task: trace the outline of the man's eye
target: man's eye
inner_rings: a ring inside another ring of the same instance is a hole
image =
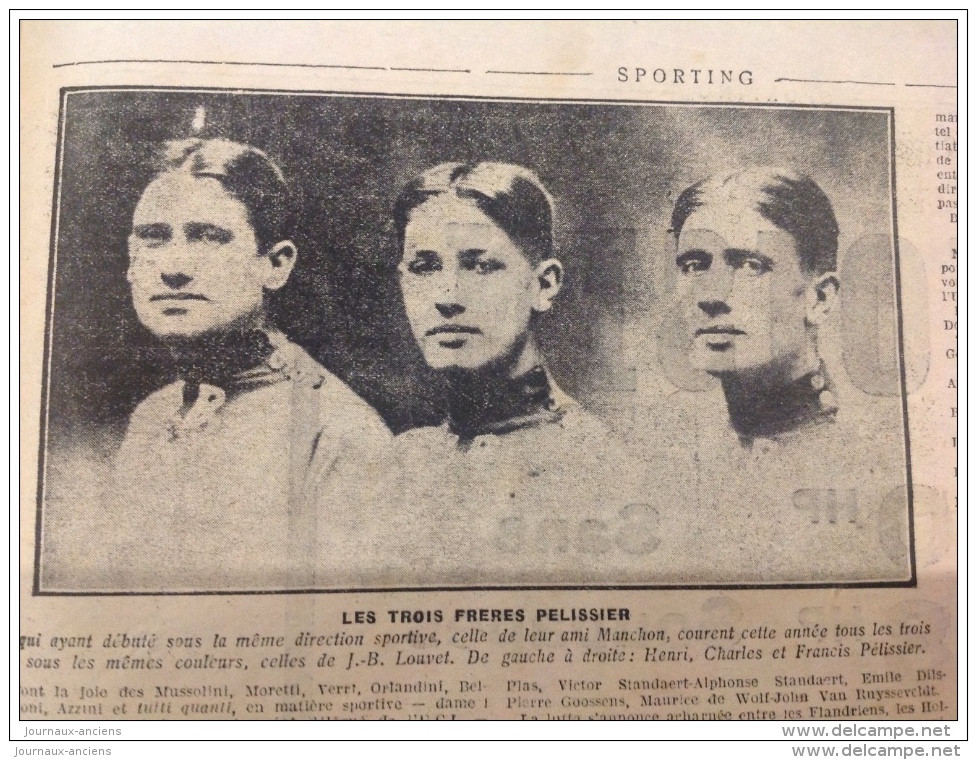
[[[214,243],[223,244],[229,242],[231,237],[230,235],[223,231],[212,230],[204,232],[201,236],[202,240],[209,243]]]
[[[750,257],[746,257],[739,262],[739,268],[748,274],[755,276],[763,274],[771,270],[769,264],[761,259]]]
[[[168,229],[157,227],[148,227],[144,228],[139,228],[133,231],[133,237],[140,243],[148,247],[158,247],[168,242],[171,238],[171,234]]]
[[[709,261],[702,257],[690,257],[679,260],[678,265],[680,271],[684,274],[694,274],[706,271],[709,266]]]
[[[475,261],[469,268],[474,271],[480,274],[489,274],[501,270],[505,268],[505,264],[497,260],[490,259],[489,259]]]
[[[407,271],[416,275],[425,275],[441,270],[441,263],[433,259],[421,258],[417,258],[407,263],[406,266]]]
[[[213,245],[224,245],[230,243],[233,239],[233,233],[229,230],[214,226],[209,225],[189,230],[188,231],[188,239],[193,242],[201,242]]]
[[[462,269],[480,274],[489,274],[506,268],[505,262],[490,257],[462,256],[460,261],[460,265]]]

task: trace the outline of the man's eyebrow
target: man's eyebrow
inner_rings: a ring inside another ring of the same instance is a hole
[[[697,248],[693,248],[682,252],[676,256],[676,263],[680,264],[689,260],[707,258],[712,259],[712,254],[703,249]]]
[[[459,257],[466,260],[475,259],[479,258],[487,253],[486,249],[474,248],[462,250],[459,254]]]
[[[229,243],[234,239],[235,235],[232,230],[214,223],[206,222],[187,222],[184,226],[185,233],[189,239],[194,240],[206,235],[213,237],[223,243]]]
[[[775,263],[773,259],[763,254],[756,250],[751,249],[733,248],[727,248],[724,252],[726,259],[732,261],[741,261],[749,258],[758,259],[771,267]]]
[[[185,225],[185,229],[189,231],[216,231],[232,233],[233,234],[231,230],[220,225],[208,222],[187,222]]]
[[[136,225],[133,226],[133,233],[141,235],[150,234],[156,234],[165,233],[170,231],[170,225],[163,222],[159,222],[155,223],[152,223]]]

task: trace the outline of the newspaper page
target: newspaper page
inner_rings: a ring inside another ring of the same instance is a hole
[[[951,741],[965,735],[958,692],[957,341],[957,21],[363,22],[358,21],[21,21],[21,407],[18,713],[12,739],[74,738],[99,755],[120,751],[113,739],[174,738],[167,721],[211,721],[211,738],[325,736],[254,721],[383,720],[663,721],[655,737],[788,739],[809,725],[858,756],[878,737]],[[560,736],[620,736],[595,724]]]

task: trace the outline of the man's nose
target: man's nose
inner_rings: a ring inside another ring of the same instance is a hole
[[[702,300],[698,302],[698,306],[708,317],[713,318],[727,314],[729,314],[731,310],[728,304],[723,300]]]
[[[436,302],[436,307],[439,313],[445,318],[451,318],[459,315],[465,311],[465,307],[459,303],[453,302]]]
[[[166,286],[173,289],[178,289],[183,287],[190,283],[193,277],[181,272],[169,273],[165,272],[161,274],[161,279]]]
[[[714,265],[694,279],[694,291],[699,300],[699,305],[705,312],[706,308],[701,304],[723,304],[727,311],[718,313],[728,313],[729,308],[727,302],[734,283],[734,272],[731,267],[719,263]]]
[[[435,303],[436,308],[443,318],[452,318],[464,312],[465,308],[459,301],[459,274],[457,269],[447,267],[437,276]]]

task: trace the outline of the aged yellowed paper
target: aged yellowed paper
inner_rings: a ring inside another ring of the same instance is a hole
[[[956,23],[952,21],[497,22],[25,21],[21,23],[21,299],[20,720],[402,719],[952,721],[957,720],[957,166]]]

